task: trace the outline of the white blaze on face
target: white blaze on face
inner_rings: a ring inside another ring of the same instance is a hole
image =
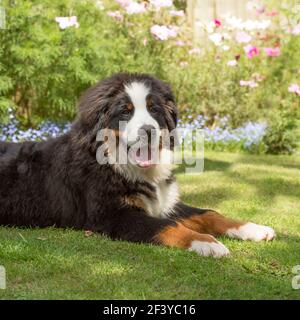
[[[127,137],[128,144],[133,143],[137,140],[138,136],[138,130],[144,125],[152,125],[155,129],[159,130],[159,124],[150,114],[147,109],[147,103],[146,99],[148,94],[149,94],[150,90],[143,82],[133,82],[125,86],[125,91],[129,96],[134,107],[134,112],[133,117],[129,120],[127,125],[125,134]]]

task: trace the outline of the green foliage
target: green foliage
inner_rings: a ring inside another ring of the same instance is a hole
[[[263,139],[266,148],[265,152],[273,154],[280,154],[284,153],[287,154],[291,154],[294,150],[297,145],[295,142],[299,140],[299,136],[296,132],[297,124],[296,118],[291,116],[290,114],[285,111],[281,111],[276,117],[270,124],[267,129],[266,133]]]
[[[73,118],[76,102],[81,92],[101,78],[119,70],[117,66],[121,65],[122,57],[124,53],[124,37],[109,31],[117,29],[111,26],[113,22],[107,17],[106,13],[96,7],[94,1],[81,1],[38,0],[34,1],[5,1],[7,20],[7,29],[1,31],[0,38],[1,47],[0,56],[0,92],[3,98],[8,99],[18,106],[18,112],[24,123],[33,124],[44,118],[60,119]],[[74,14],[80,16],[80,27],[61,30],[55,20],[55,16],[68,16]],[[5,105],[1,103],[1,111]]]
[[[185,17],[170,16],[169,10],[174,8],[163,8],[158,11],[148,6],[145,13],[129,14],[116,1],[102,0],[67,1],[52,0],[6,1],[2,2],[6,10],[7,22],[6,30],[0,30],[0,118],[8,106],[15,106],[20,120],[25,126],[34,126],[43,120],[49,118],[53,120],[69,120],[74,117],[76,102],[85,89],[100,80],[116,72],[124,71],[150,73],[170,83],[174,89],[181,115],[205,115],[209,126],[215,125],[217,117],[229,116],[231,126],[235,128],[248,121],[267,121],[275,133],[278,121],[274,114],[281,114],[282,105],[285,105],[285,120],[292,115],[299,119],[299,112],[294,112],[299,106],[299,96],[287,90],[292,83],[300,84],[300,36],[296,36],[287,31],[300,22],[300,11],[293,1],[275,2],[266,2],[266,11],[278,8],[279,16],[262,18],[272,20],[272,27],[251,32],[251,44],[260,48],[260,54],[250,60],[245,54],[244,46],[250,43],[237,43],[234,38],[238,29],[227,28],[223,17],[221,27],[216,27],[206,36],[216,33],[222,34],[223,39],[220,45],[215,45],[212,41],[205,37],[197,44],[193,42],[193,35]],[[177,36],[166,40],[159,40],[150,32],[152,25],[163,25],[177,28]],[[80,26],[61,30],[54,18],[59,17],[77,16]],[[263,47],[275,47],[280,45],[281,53],[279,57],[268,57],[264,52]],[[258,85],[254,88],[240,85],[240,80],[254,80]],[[279,125],[286,131],[283,135],[290,136],[295,127],[288,125]],[[177,9],[185,9],[186,1],[173,1]],[[228,66],[228,61],[238,60],[236,67]],[[108,16],[110,12],[119,12],[119,18]],[[287,150],[282,141],[283,151]],[[271,142],[269,135],[266,141]],[[177,44],[178,39],[183,45]]]

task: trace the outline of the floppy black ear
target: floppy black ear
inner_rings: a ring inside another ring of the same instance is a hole
[[[96,150],[99,144],[96,140],[97,135],[98,131],[106,127],[107,118],[107,114],[109,107],[109,100],[111,88],[106,84],[101,82],[87,90],[82,96],[79,102],[77,119],[75,121],[73,125],[73,138],[77,140],[80,144],[82,146],[92,151]]]
[[[162,85],[163,96],[165,101],[165,107],[166,111],[167,123],[169,131],[175,129],[177,125],[178,111],[175,101],[175,98],[171,88],[169,84],[163,82]]]
[[[100,82],[100,83],[89,89],[83,94],[79,102],[78,111],[78,119],[85,125],[91,129],[96,126],[101,128],[105,128],[105,115],[108,109],[109,105],[109,99],[110,95],[109,92],[113,89],[108,87],[104,82],[104,84]]]
[[[176,128],[177,125],[178,111],[177,107],[174,101],[170,100],[166,102],[167,118],[167,124],[170,131]]]

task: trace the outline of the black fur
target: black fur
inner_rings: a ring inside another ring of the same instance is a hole
[[[153,186],[144,182],[129,182],[109,165],[99,165],[96,160],[96,150],[100,143],[95,140],[99,128],[114,127],[114,117],[119,118],[118,108],[127,98],[122,89],[125,83],[135,80],[142,80],[150,85],[153,101],[161,107],[157,118],[161,127],[171,130],[176,127],[177,113],[173,95],[168,85],[148,75],[119,74],[101,82],[87,91],[80,101],[78,115],[70,132],[56,139],[50,139],[45,142],[26,142],[21,144],[7,143],[0,142],[0,225],[30,227],[44,227],[51,226],[90,230],[106,234],[112,238],[141,242],[152,242],[154,236],[165,226],[175,224],[170,218],[155,218],[148,215],[142,209],[125,204],[122,199],[127,196],[139,194],[145,194],[151,197]]]

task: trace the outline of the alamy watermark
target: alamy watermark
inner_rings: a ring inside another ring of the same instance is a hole
[[[6,272],[5,267],[0,265],[0,289],[6,289]]]
[[[114,164],[123,165],[132,164],[142,168],[147,168],[159,164],[166,165],[171,164],[180,165],[185,164],[185,173],[191,174],[195,174],[203,172],[204,166],[204,134],[203,130],[189,130],[175,129],[171,131],[167,129],[152,129],[147,131],[141,128],[132,133],[126,131],[126,122],[120,121],[118,129],[102,129],[98,131],[96,140],[101,143],[97,150],[96,156],[98,164]]]
[[[300,288],[300,265],[297,265],[292,268],[292,273],[296,275],[292,278],[292,288],[296,290],[299,290]]]
[[[1,5],[1,0],[0,1],[0,29],[5,29],[6,27],[6,12],[4,7],[2,6]]]

